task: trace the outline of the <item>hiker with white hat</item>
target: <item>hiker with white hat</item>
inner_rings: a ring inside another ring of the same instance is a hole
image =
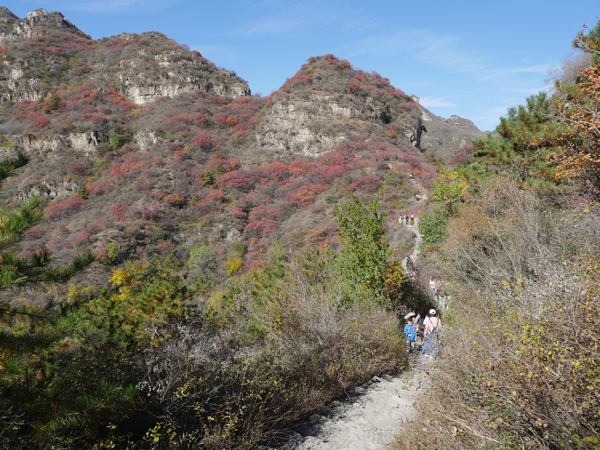
[[[424,342],[422,352],[426,357],[435,359],[438,348],[438,336],[442,326],[441,321],[437,316],[437,313],[435,309],[431,309],[428,314],[423,323],[424,327]]]

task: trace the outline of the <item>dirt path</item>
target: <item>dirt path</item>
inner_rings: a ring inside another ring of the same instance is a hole
[[[374,377],[372,381],[348,393],[348,401],[338,402],[327,417],[316,415],[312,416],[309,421],[295,431],[288,431],[285,437],[287,442],[277,447],[277,450],[385,450],[393,441],[394,435],[398,433],[404,423],[412,421],[416,415],[413,403],[417,395],[427,382],[429,368],[434,363],[420,355],[414,357],[411,363],[413,367],[409,370],[396,376]],[[275,448],[262,446],[260,450],[272,450]]]
[[[410,256],[413,262],[415,262],[420,252],[420,248],[422,241],[422,236],[419,230],[418,219],[418,217],[414,225],[403,225],[411,232],[415,234],[416,238],[414,244],[413,250]],[[422,202],[426,202],[428,199],[427,190],[423,187],[421,183],[413,179],[411,181],[412,183],[418,191]],[[407,271],[406,262],[405,258],[402,261],[402,266],[404,271]]]
[[[429,371],[433,362],[419,354],[411,358],[411,369],[395,376],[375,377],[368,383],[349,392],[347,401],[336,403],[328,416],[314,415],[303,425],[295,431],[288,431],[285,435],[284,442],[276,448],[261,446],[258,450],[386,450],[393,442],[394,437],[401,429],[403,423],[412,421],[417,416],[413,404],[420,390],[424,388],[429,378]],[[417,260],[422,239],[417,220],[414,225],[405,225],[416,237],[413,250],[410,256],[413,261]],[[420,194],[420,201],[428,201],[427,190],[415,179],[411,181]],[[406,271],[406,262],[404,258],[401,264]]]

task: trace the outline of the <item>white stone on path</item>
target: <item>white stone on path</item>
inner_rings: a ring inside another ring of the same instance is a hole
[[[393,377],[387,376],[383,379],[376,377],[370,382],[349,394],[350,400],[338,404],[327,417],[314,415],[303,425],[295,431],[286,434],[287,442],[279,446],[278,450],[385,450],[405,423],[412,421],[416,416],[416,411],[413,405],[417,395],[427,382],[429,369],[436,363],[420,356],[413,361],[414,367],[406,372]],[[271,447],[262,447],[263,450]]]

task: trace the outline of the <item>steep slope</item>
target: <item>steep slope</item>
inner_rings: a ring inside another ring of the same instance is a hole
[[[20,40],[44,37],[57,31],[67,32],[79,36],[89,38],[70,21],[65,18],[60,12],[53,12],[49,13],[44,9],[40,8],[31,12],[23,19],[21,19],[4,6],[0,6],[0,46],[5,46]]]
[[[276,92],[269,99],[265,116],[257,128],[257,136],[262,148],[281,154],[291,153],[308,156],[317,156],[333,149],[334,145],[353,135],[359,135],[368,139],[379,137],[393,144],[403,147],[411,144],[418,148],[420,144],[421,124],[416,104],[402,91],[393,87],[387,79],[374,72],[370,73],[354,69],[348,61],[339,59],[331,55],[310,58],[306,64]]]
[[[335,221],[335,205],[352,191],[359,197],[376,197],[393,222],[400,211],[420,212],[409,173],[427,187],[439,168],[418,149],[423,131],[419,106],[380,75],[352,69],[351,64],[329,55],[312,59],[271,97],[250,96],[248,86],[231,71],[224,70],[159,33],[125,34],[95,41],[80,33],[58,28],[38,39],[14,39],[0,56],[4,101],[0,106],[0,140],[5,158],[22,149],[32,160],[3,182],[0,198],[4,203],[17,202],[33,194],[45,199],[44,219],[24,238],[20,250],[27,256],[45,244],[60,262],[90,247],[102,262],[84,280],[93,287],[105,286],[110,269],[129,260],[144,262],[155,256],[175,252],[179,260],[187,263],[190,279],[202,285],[207,299],[234,275],[262,267],[281,244],[291,251],[316,246],[339,246]],[[408,250],[410,238],[393,234],[401,255]],[[5,24],[13,31],[16,19],[4,11]],[[27,299],[38,298],[38,292],[26,295]]]
[[[480,138],[485,138],[488,132],[481,131],[476,127],[472,121],[453,115],[446,119],[432,113],[420,104],[417,97],[413,96],[411,97],[417,104],[421,114],[420,119],[424,128],[421,140],[421,149],[431,153],[437,157],[442,158],[446,164],[452,165],[456,164],[456,157],[460,150],[469,144],[473,139]]]
[[[21,21],[5,7],[0,11],[0,40],[1,50],[0,79],[2,87],[0,97],[2,101],[40,100],[63,85],[72,85],[78,82],[84,82],[91,88],[111,88],[138,104],[150,102],[161,96],[171,96],[192,92],[196,89],[235,97],[251,95],[247,83],[232,72],[220,69],[196,52],[192,52],[160,33],[152,32],[135,35],[127,33],[99,40],[92,40],[58,12],[48,13],[42,9],[35,10]]]

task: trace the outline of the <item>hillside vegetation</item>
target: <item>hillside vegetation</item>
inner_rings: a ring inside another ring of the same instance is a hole
[[[427,271],[440,275],[453,287],[451,307],[443,318],[449,326],[442,339],[443,353],[431,384],[419,403],[420,419],[399,436],[397,446],[404,449],[446,448],[527,449],[600,448],[599,388],[600,381],[598,267],[600,237],[598,199],[598,126],[600,24],[586,33],[579,33],[572,45],[591,56],[577,77],[570,76],[571,70],[564,70],[565,77],[557,80],[553,95],[540,94],[527,99],[527,104],[510,110],[496,129],[500,137],[475,140],[468,159],[460,166],[435,181],[432,196],[438,200],[438,210],[424,217],[422,230],[427,248]]]
[[[411,249],[413,237],[396,224],[399,210],[420,213],[410,173],[428,187],[443,162],[421,151],[412,133],[420,130],[418,105],[378,74],[361,71],[331,55],[313,58],[277,92],[266,98],[251,95],[245,81],[159,33],[126,34],[93,41],[59,14],[37,10],[22,21],[2,7],[0,65],[0,140],[3,154],[0,226],[8,236],[0,250],[3,283],[0,287],[0,405],[0,442],[4,448],[253,448],[256,444],[272,442],[279,432],[327,408],[329,402],[376,375],[399,372],[406,364],[404,343],[397,331],[397,314],[416,304],[428,306],[428,299],[407,280],[397,260]],[[288,144],[291,133],[281,112],[293,101],[307,96],[313,100],[304,117],[314,154]],[[332,132],[320,123],[322,111],[340,111],[340,122]],[[269,132],[285,137],[279,146],[268,142]]]

